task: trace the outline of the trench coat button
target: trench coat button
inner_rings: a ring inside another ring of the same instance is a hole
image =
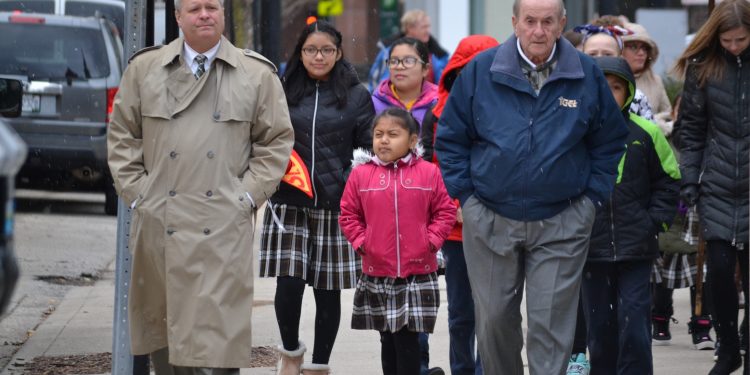
[[[213,120],[218,121],[220,117],[220,114],[218,112],[214,112],[212,116]]]
[[[214,158],[215,154],[213,151],[209,151],[207,154],[207,157],[210,159]]]
[[[174,151],[171,151],[169,155],[171,159],[175,159],[177,155],[178,154]]]
[[[169,193],[170,196],[173,197],[177,194],[176,193],[174,190],[170,190]]]
[[[209,230],[211,229],[205,228],[203,231],[204,234],[206,235],[210,234],[211,231]]]
[[[244,197],[242,195],[240,196],[239,197],[239,201],[244,201]]]
[[[208,197],[212,197],[213,193],[210,189],[209,191],[206,192],[206,194]]]
[[[170,228],[168,229],[167,230],[167,234],[171,236],[175,231],[175,230]]]
[[[180,116],[180,114],[174,114],[173,116],[172,114],[172,119],[178,119]]]

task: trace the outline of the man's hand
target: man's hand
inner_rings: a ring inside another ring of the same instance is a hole
[[[457,223],[462,224],[463,222],[462,210],[461,207],[458,207],[457,210],[456,219]]]
[[[699,197],[698,184],[688,184],[680,187],[680,197],[686,205],[690,207],[694,206],[697,202]]]

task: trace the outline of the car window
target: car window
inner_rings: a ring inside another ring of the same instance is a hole
[[[0,27],[0,50],[7,52],[0,54],[0,74],[10,74],[27,76],[32,80],[54,80],[100,78],[107,77],[110,72],[102,31],[95,29],[80,28],[20,23],[22,24],[2,23]]]
[[[25,0],[5,0],[0,2],[0,11],[9,11],[7,12],[17,11],[39,13],[47,13],[49,14],[54,13],[55,9],[54,1],[42,0],[43,1]]]
[[[72,1],[68,0],[65,4],[65,11],[66,15],[81,16],[93,16],[98,11],[103,16],[113,22],[117,27],[121,35],[124,29],[124,7],[117,6],[113,4],[98,3],[77,1]]]

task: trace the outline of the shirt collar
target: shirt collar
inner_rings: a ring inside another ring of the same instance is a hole
[[[520,55],[530,66],[533,70],[537,70],[537,65],[532,62],[524,53],[520,45],[520,39],[517,38],[516,41],[517,49]],[[548,58],[545,62],[546,63],[551,61],[554,57],[555,56],[557,43],[555,43],[554,45],[553,43],[553,48]]]
[[[185,59],[194,74],[197,71],[198,65],[194,58],[200,54],[194,50],[184,41],[183,47],[184,45]],[[201,54],[207,57],[205,64],[204,62],[205,71],[209,71],[213,60],[215,59],[221,43],[221,39],[216,45],[204,53]]]

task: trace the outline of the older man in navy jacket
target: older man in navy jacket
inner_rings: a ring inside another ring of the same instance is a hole
[[[464,68],[455,84],[439,123],[435,148],[449,193],[461,201],[464,220],[464,248],[476,308],[478,341],[485,372],[489,374],[524,374],[520,352],[523,345],[520,306],[525,282],[528,320],[527,352],[530,374],[564,374],[572,346],[581,278],[596,208],[611,193],[627,133],[626,124],[603,75],[592,59],[580,53],[561,36],[566,20],[562,0],[515,0],[512,21],[515,34],[500,46],[481,53]]]

